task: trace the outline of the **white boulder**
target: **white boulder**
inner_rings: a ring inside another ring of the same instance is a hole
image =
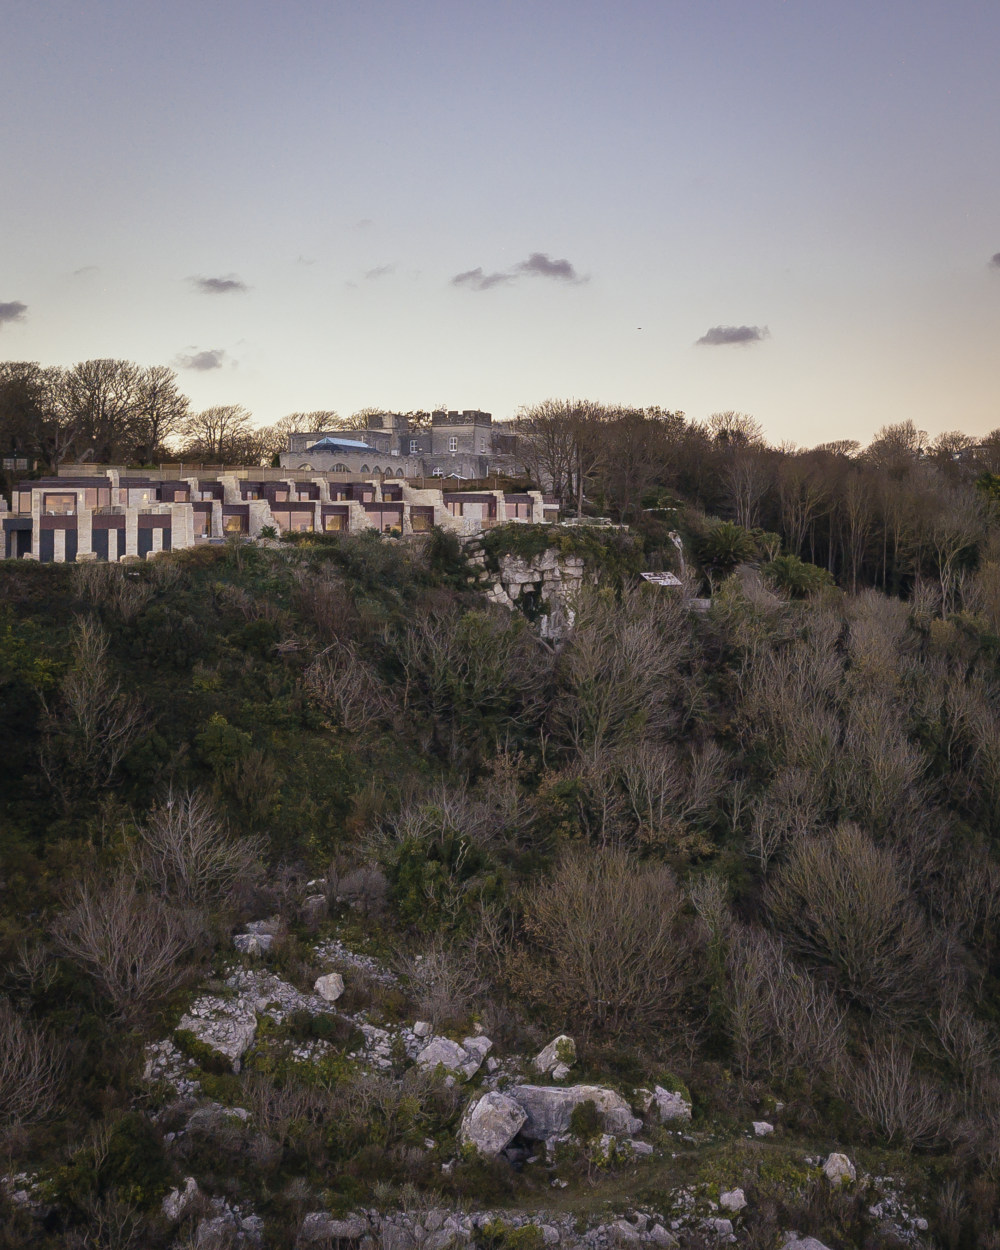
[[[607,1132],[629,1137],[641,1128],[641,1121],[634,1117],[626,1100],[615,1091],[600,1086],[580,1085],[562,1088],[523,1085],[512,1088],[509,1092],[527,1114],[527,1120],[521,1130],[523,1136],[531,1140],[542,1140],[568,1132],[573,1111],[579,1105],[587,1101],[593,1101],[601,1115],[603,1129]]]
[[[314,984],[314,991],[327,1002],[332,1003],[337,1001],[343,993],[345,988],[342,974],[335,972],[318,977]]]
[[[743,1189],[738,1188],[731,1191],[720,1193],[719,1204],[723,1209],[734,1212],[738,1212],[747,1206],[747,1201]]]
[[[761,1137],[773,1134],[774,1130],[774,1126],[767,1122],[761,1121],[759,1122],[753,1122],[753,1129],[756,1136]]]
[[[658,1122],[665,1123],[676,1120],[690,1120],[692,1115],[692,1104],[681,1092],[669,1090],[657,1085],[653,1091],[643,1090],[639,1091],[644,1112],[653,1115]]]
[[[174,1187],[162,1200],[162,1211],[167,1220],[173,1223],[179,1222],[191,1206],[200,1196],[200,1190],[194,1177],[186,1177],[183,1190]]]
[[[847,1183],[853,1183],[856,1179],[856,1169],[850,1159],[842,1153],[830,1153],[822,1167],[823,1172],[832,1186],[838,1186]]]
[[[412,1032],[418,1038],[424,1038],[429,1037],[432,1033],[432,1026],[430,1022],[426,1021],[416,1021],[413,1026]]]
[[[235,1073],[240,1071],[241,1058],[253,1043],[257,1025],[254,1005],[245,998],[225,999],[213,996],[202,996],[194,1002],[179,1022],[178,1031],[191,1033],[197,1041],[229,1060]]]
[[[298,1235],[297,1244],[306,1246],[316,1244],[327,1246],[339,1240],[356,1240],[365,1235],[368,1230],[367,1222],[357,1217],[337,1219],[325,1212],[313,1212],[304,1216]]]
[[[546,1045],[533,1061],[534,1068],[541,1073],[553,1074],[557,1068],[563,1069],[564,1076],[576,1060],[576,1049],[574,1039],[567,1035],[559,1035]]]
[[[527,1113],[513,1098],[499,1091],[490,1091],[481,1098],[469,1104],[463,1116],[459,1132],[459,1142],[463,1145],[472,1145],[483,1155],[496,1156],[509,1145],[527,1119]]]
[[[432,1036],[416,1057],[417,1064],[424,1069],[432,1069],[441,1064],[447,1072],[461,1076],[467,1080],[474,1076],[482,1064],[492,1044],[490,1039],[483,1037],[467,1038],[460,1044],[441,1036]]]

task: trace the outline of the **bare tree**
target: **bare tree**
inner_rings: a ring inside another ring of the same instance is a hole
[[[138,381],[137,414],[135,425],[136,448],[139,459],[144,463],[151,461],[155,454],[163,450],[167,442],[182,431],[189,409],[189,399],[178,389],[176,372],[165,366],[153,366],[143,371]]]
[[[289,436],[295,434],[316,433],[335,428],[343,428],[341,420],[335,410],[315,410],[307,412],[295,412],[288,414],[271,426],[261,428],[260,433],[263,440],[265,457],[275,457],[288,450]]]
[[[912,470],[928,440],[927,432],[916,428],[912,420],[908,419],[901,422],[881,427],[863,453],[866,460],[896,477],[904,476]]]
[[[599,475],[605,493],[614,504],[621,519],[626,520],[639,509],[644,494],[663,474],[676,445],[685,431],[683,414],[653,410],[617,409],[612,411],[596,432],[603,446],[599,467]]]
[[[187,460],[200,460],[206,462],[230,464],[259,462],[264,452],[264,440],[259,430],[253,426],[251,412],[239,405],[215,406],[191,415],[185,423],[183,457]]]
[[[77,423],[74,415],[66,411],[64,404],[63,370],[56,367],[43,367],[36,362],[0,362],[0,443],[4,455],[38,456],[53,472],[72,451],[77,435]]]
[[[55,1042],[42,1030],[20,1015],[7,999],[0,999],[0,1124],[13,1125],[36,1122],[45,1119],[55,1108],[62,1075],[61,1054]]]
[[[785,768],[780,770],[769,787],[755,798],[751,806],[750,854],[760,862],[762,869],[766,870],[772,858],[800,838],[817,831],[823,808],[822,788],[814,774],[802,768]]]
[[[111,784],[123,759],[150,729],[150,721],[139,698],[125,691],[120,680],[113,675],[107,656],[108,636],[92,618],[79,618],[75,626],[71,653],[72,665],[59,690],[57,700],[46,705],[43,721],[43,739],[40,760],[44,776],[67,803],[78,793],[91,793]]]
[[[725,785],[727,773],[724,753],[713,743],[693,751],[685,759],[671,746],[646,741],[622,753],[617,768],[632,817],[637,827],[640,841],[649,844],[669,842],[676,826],[709,813]]]
[[[55,921],[52,933],[58,949],[93,979],[99,990],[110,1002],[115,1019],[138,1026],[162,1000],[184,983],[188,976],[186,961],[202,938],[201,920],[154,896],[141,893],[131,875],[121,873],[110,881],[89,880],[79,883],[71,895],[69,908]]]
[[[96,359],[78,363],[63,376],[64,406],[76,428],[77,456],[105,463],[127,460],[133,452],[138,431],[142,391],[142,371],[131,361],[109,359]]]
[[[761,503],[771,484],[772,474],[767,453],[754,446],[737,446],[729,456],[723,475],[736,524],[748,529],[756,528],[759,523]]]
[[[704,427],[717,445],[728,448],[763,446],[765,441],[762,428],[757,420],[749,414],[729,410],[712,414],[707,420]]]
[[[805,970],[796,967],[775,935],[737,925],[732,931],[728,954],[727,1026],[733,1040],[740,1069],[748,1080],[760,1075],[769,1080],[786,1078],[791,1071],[800,1070],[811,1080],[840,1072],[846,1060],[845,1012],[828,989],[815,981]]]
[[[963,553],[968,551],[983,535],[986,525],[984,510],[979,498],[967,489],[950,488],[939,497],[928,520],[929,543],[934,553],[941,589],[942,601],[945,612],[953,610],[956,579],[956,565]]]
[[[576,502],[577,516],[581,515],[586,482],[602,462],[605,448],[602,426],[610,414],[606,407],[593,401],[550,399],[534,406],[521,408],[515,422],[520,457],[527,470],[536,481],[559,496],[565,507],[572,499]]]
[[[871,496],[871,484],[862,472],[852,471],[846,478],[839,503],[840,522],[843,535],[843,545],[850,571],[852,593],[857,593],[859,575],[863,564],[874,522],[874,505]]]
[[[680,680],[680,667],[689,650],[689,627],[683,607],[677,600],[653,599],[636,591],[626,593],[619,604],[596,593],[582,594],[579,600],[574,628],[558,660],[561,693],[554,708],[555,723],[577,750],[615,748],[645,736],[651,738],[662,735],[675,720]]]
[[[373,666],[361,657],[353,646],[347,643],[334,643],[319,654],[305,672],[303,679],[305,687],[320,708],[338,726],[352,732],[364,732],[384,722],[394,706],[391,694]]]
[[[796,555],[801,555],[807,532],[824,510],[829,497],[828,484],[817,468],[802,456],[791,456],[783,459],[779,466],[777,477],[778,493],[782,524],[787,541]]]
[[[150,882],[161,895],[184,905],[204,906],[222,900],[234,891],[251,883],[261,875],[268,840],[262,835],[231,835],[211,799],[201,791],[189,791],[181,794],[169,793],[164,803],[153,809],[147,822],[139,828],[132,854],[133,866],[138,874]]]

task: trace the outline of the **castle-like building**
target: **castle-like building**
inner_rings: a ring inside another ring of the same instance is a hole
[[[418,486],[396,477],[370,480],[341,473],[249,467],[185,475],[183,468],[151,470],[136,475],[119,468],[86,464],[61,467],[59,476],[19,482],[13,489],[11,507],[0,497],[1,557],[26,558],[46,562],[137,559],[239,536],[250,538],[289,532],[350,533],[373,529],[386,534],[420,534],[436,526],[466,536],[505,522],[540,523],[558,520],[556,501],[536,491],[456,490]]]
[[[324,470],[344,473],[375,474],[396,477],[450,477],[458,479],[477,479],[516,471],[516,436],[511,432],[494,427],[490,413],[474,410],[432,412],[430,428],[415,428],[407,414],[372,414],[365,430],[318,431],[290,435],[288,450],[280,455],[281,467],[303,471]]]

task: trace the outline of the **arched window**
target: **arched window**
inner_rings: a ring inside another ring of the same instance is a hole
[[[332,471],[335,472],[345,473],[349,472],[348,466],[342,463],[339,463],[334,466]]]
[[[366,474],[370,472],[368,465],[362,465],[360,469],[360,473]]]
[[[299,465],[299,471],[312,471],[312,466],[308,463],[304,463]]]

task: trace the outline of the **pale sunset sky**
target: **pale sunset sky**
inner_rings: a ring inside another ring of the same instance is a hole
[[[696,420],[728,408],[753,413],[773,441],[867,440],[880,424],[910,418],[932,434],[955,427],[979,435],[1000,425],[1000,6],[993,0],[615,0],[409,0],[43,0],[1,0],[0,358],[66,365],[101,355],[175,367],[195,406],[244,403],[261,423],[311,408],[484,408],[500,419],[549,396],[679,408]]]

